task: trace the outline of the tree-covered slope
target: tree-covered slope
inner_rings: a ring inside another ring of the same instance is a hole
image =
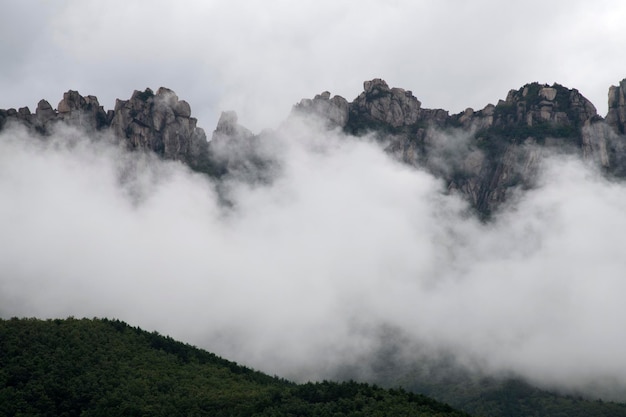
[[[160,335],[132,327],[120,321],[71,319],[63,320],[12,319],[0,321],[0,416],[281,416],[460,416],[467,415],[432,399],[400,390],[386,390],[373,386],[353,382],[337,383],[332,382],[310,383],[299,385],[246,368],[207,352]]]
[[[566,395],[537,388],[522,380],[514,378],[505,379],[483,378],[474,378],[470,375],[458,375],[445,381],[434,382],[423,377],[406,382],[406,388],[412,391],[421,393],[448,403],[473,415],[488,417],[496,417],[501,416],[514,417],[626,417],[626,404],[585,398],[578,395]]]

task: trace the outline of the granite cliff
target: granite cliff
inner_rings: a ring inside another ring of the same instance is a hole
[[[495,105],[489,104],[479,111],[469,108],[458,114],[450,115],[447,110],[423,108],[420,101],[410,91],[399,88],[391,88],[381,78],[364,82],[364,91],[352,102],[326,92],[309,99],[304,99],[294,107],[294,112],[314,114],[327,122],[327,126],[340,128],[353,135],[371,135],[386,144],[386,150],[408,164],[425,167],[446,182],[449,192],[461,192],[481,215],[488,216],[509,195],[512,188],[532,187],[538,163],[542,155],[549,152],[577,153],[585,159],[596,163],[609,175],[624,177],[626,164],[623,134],[626,124],[626,79],[609,90],[609,111],[605,119],[598,115],[594,105],[576,90],[557,84],[550,85],[531,83],[509,93]]]
[[[142,92],[136,90],[128,100],[117,100],[114,110],[105,111],[94,95],[82,96],[76,91],[71,90],[65,93],[55,109],[45,100],[40,100],[34,113],[27,107],[17,109],[0,110],[0,129],[16,123],[24,125],[29,129],[44,136],[51,134],[57,124],[62,123],[90,132],[99,131],[108,131],[131,150],[140,150],[153,152],[166,159],[178,160],[199,171],[207,171],[208,145],[204,129],[197,127],[197,120],[191,116],[191,110],[187,101],[179,100],[174,92],[166,88],[160,87],[155,94],[150,88]]]
[[[367,136],[381,142],[390,154],[410,165],[424,167],[444,181],[449,192],[462,194],[481,216],[489,216],[515,189],[531,187],[542,155],[551,152],[576,154],[597,165],[609,176],[626,177],[626,79],[610,87],[608,96],[609,110],[605,118],[598,115],[595,106],[576,90],[557,84],[530,83],[508,93],[505,99],[476,110],[469,108],[456,115],[442,109],[428,109],[408,90],[390,87],[381,78],[364,82],[364,90],[351,102],[325,91],[311,99],[304,99],[294,106],[291,116],[304,115],[316,117],[326,129],[337,129],[354,136]],[[256,178],[270,178],[262,172],[271,164],[271,157],[259,149],[258,143],[269,134],[256,135],[239,124],[235,112],[223,112],[210,141],[191,113],[189,104],[164,87],[157,90],[135,91],[128,100],[117,100],[113,110],[105,110],[94,96],[82,96],[76,91],[67,91],[55,110],[46,100],[41,100],[33,113],[27,108],[0,110],[0,130],[16,122],[46,137],[60,122],[89,131],[106,131],[131,150],[153,152],[165,159],[180,161],[195,170],[219,177],[235,172],[255,172]]]

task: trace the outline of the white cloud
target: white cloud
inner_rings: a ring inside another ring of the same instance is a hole
[[[456,197],[442,195],[442,184],[428,174],[392,161],[376,144],[318,130],[313,123],[292,120],[273,136],[264,137],[270,146],[280,146],[278,175],[269,183],[252,185],[235,181],[230,182],[231,208],[220,207],[213,182],[174,163],[127,153],[108,144],[106,137],[90,139],[71,129],[60,130],[49,142],[31,138],[20,129],[0,133],[0,193],[8,197],[0,209],[0,271],[0,315],[45,317],[94,316],[117,317],[148,329],[154,329],[271,373],[303,379],[332,376],[340,366],[373,353],[380,342],[379,325],[398,329],[406,338],[437,349],[456,352],[460,358],[491,372],[512,371],[544,384],[581,389],[610,380],[614,387],[626,387],[626,363],[622,354],[626,340],[619,330],[625,310],[622,300],[624,263],[619,249],[624,247],[626,188],[605,179],[577,160],[553,158],[546,161],[541,187],[527,193],[487,225],[465,215],[465,204]]]

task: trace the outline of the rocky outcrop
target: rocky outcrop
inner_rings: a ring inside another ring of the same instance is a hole
[[[517,90],[510,90],[505,100],[500,100],[496,106],[490,104],[480,111],[475,111],[470,108],[461,113],[450,117],[454,124],[467,128],[474,127],[481,129],[496,128],[507,129],[514,128],[514,134],[524,136],[524,131],[530,134],[570,136],[586,122],[600,120],[595,108],[592,103],[583,96],[575,89],[569,89],[558,84],[549,85],[536,83],[530,83]],[[533,133],[532,128],[536,128]]]
[[[533,83],[525,86],[519,90],[511,90],[504,102],[500,103],[496,108],[500,117],[495,120],[494,124],[505,126],[515,123],[524,123],[530,127],[543,123],[547,123],[553,126],[570,126],[579,127],[585,122],[598,117],[595,107],[575,89],[568,89],[558,84],[550,86]]]
[[[261,182],[266,183],[270,182],[275,174],[273,170],[276,165],[276,154],[273,147],[268,145],[267,140],[271,141],[271,133],[255,135],[249,130],[238,123],[237,114],[233,111],[222,112],[209,144],[209,154],[213,165],[213,169],[216,176],[232,176],[250,182]]]
[[[190,105],[185,101],[180,100],[172,90],[160,87],[155,95],[152,90],[147,89],[143,92],[135,91],[129,100],[117,100],[111,122],[110,127],[117,137],[124,138],[131,149],[145,149],[150,150],[167,159],[179,160],[192,165],[196,164],[197,153],[206,141],[204,130],[196,126],[197,120],[191,117]]]
[[[452,125],[459,125],[467,129],[474,129],[475,133],[470,135],[471,149],[480,151],[484,154],[479,175],[469,175],[461,169],[446,177],[450,190],[461,190],[479,212],[487,215],[506,199],[513,187],[532,187],[539,157],[544,147],[570,152],[579,152],[584,158],[596,161],[607,170],[611,167],[607,132],[593,105],[575,89],[569,89],[558,84],[550,86],[533,83],[524,86],[518,90],[511,90],[505,100],[500,100],[497,105],[486,106],[483,110],[475,112],[471,109],[452,117]]]
[[[50,104],[45,100],[40,100],[37,106],[35,113],[36,117],[34,122],[36,126],[40,126],[42,128],[46,126],[46,125],[57,117],[57,114]]]
[[[488,216],[507,196],[514,187],[532,187],[537,165],[544,147],[579,152],[583,158],[595,161],[607,171],[617,175],[626,170],[621,168],[626,160],[626,153],[613,131],[623,129],[626,118],[624,91],[625,83],[611,89],[610,100],[614,103],[610,109],[612,130],[604,123],[591,102],[574,89],[569,89],[556,83],[552,85],[531,83],[508,93],[505,99],[476,111],[470,108],[456,115],[450,115],[444,110],[423,108],[419,100],[409,91],[398,88],[391,88],[381,78],[364,82],[364,91],[351,102],[332,107],[330,93],[325,92],[311,100],[302,100],[295,110],[308,111],[319,116],[331,114],[339,108],[348,115],[345,125],[334,121],[329,124],[342,126],[347,133],[358,135],[372,133],[387,144],[387,151],[406,163],[423,167],[446,181],[449,191],[462,193],[482,215]],[[454,143],[450,143],[450,137],[457,137]]]
[[[421,108],[421,103],[410,91],[399,88],[389,88],[386,82],[380,79],[373,80],[364,82],[364,90],[349,106],[349,117],[347,125],[348,130],[354,133],[358,133],[363,131],[382,128],[391,132],[399,132],[407,128],[414,127],[425,122],[438,123],[444,123],[448,117],[448,112],[440,109],[433,110]]]
[[[350,107],[351,118],[357,118],[365,120],[367,122],[380,123],[396,128],[415,124],[420,118],[420,113],[421,103],[413,95],[411,91],[407,91],[400,88],[389,88],[386,82],[380,79],[373,80],[364,82],[364,90],[352,103]]]
[[[68,125],[91,131],[103,129],[107,127],[110,121],[110,117],[99,104],[97,98],[93,96],[82,97],[77,91],[70,90],[64,94],[62,99],[57,106],[57,110],[53,109],[49,102],[45,100],[40,100],[34,113],[32,113],[28,107],[20,108],[17,112],[13,109],[5,110],[0,110],[0,128],[9,123],[20,123],[44,135],[51,133],[56,123],[63,121]]]
[[[619,83],[619,86],[612,86],[609,88],[608,101],[608,112],[606,118],[607,123],[619,133],[622,134],[626,133],[626,78]]]
[[[137,150],[151,151],[166,159],[182,161],[198,171],[210,172],[210,165],[207,140],[203,129],[196,127],[197,120],[191,116],[191,109],[187,102],[179,99],[173,91],[162,87],[154,94],[152,90],[135,91],[129,100],[117,100],[114,110],[105,111],[95,96],[82,96],[76,91],[71,90],[65,93],[56,110],[45,100],[39,101],[34,115],[27,107],[19,109],[0,110],[0,128],[11,123],[19,123],[43,135],[51,134],[59,122],[90,132],[99,131],[109,131],[130,149]]]
[[[597,114],[595,107],[576,90],[557,84],[530,83],[508,93],[505,99],[476,111],[470,108],[452,116],[445,110],[424,108],[411,91],[390,87],[381,78],[364,82],[364,90],[352,102],[326,91],[310,99],[304,99],[294,107],[293,114],[312,115],[328,129],[340,129],[352,135],[368,135],[381,141],[388,152],[406,163],[424,168],[444,180],[450,193],[462,193],[481,216],[489,216],[514,188],[532,187],[536,170],[542,154],[548,151],[573,152],[595,163],[610,175],[626,178],[626,79],[609,89],[609,111],[605,120]],[[55,110],[46,100],[40,100],[34,113],[27,108],[0,110],[0,129],[12,123],[20,123],[45,136],[53,132],[59,122],[90,131],[109,132],[130,149],[154,152],[165,159],[181,161],[194,169],[214,176],[233,175],[252,181],[270,181],[279,164],[271,141],[272,133],[256,135],[240,125],[234,112],[223,112],[210,142],[191,114],[190,105],[167,88],[159,88],[156,93],[149,89],[134,92],[129,100],[117,100],[114,110],[105,111],[95,96],[82,96],[76,91],[67,91]]]
[[[98,99],[94,96],[89,96],[83,97],[76,91],[71,90],[63,94],[63,98],[57,106],[58,118],[70,125],[86,129],[90,131],[106,127],[110,121],[102,106],[98,103]]]
[[[213,133],[211,142],[215,143],[223,141],[245,141],[250,139],[254,136],[252,132],[238,123],[238,117],[235,111],[225,111],[227,112],[222,112],[217,124],[216,128]]]
[[[324,121],[329,129],[340,128],[344,128],[348,122],[349,112],[349,104],[347,100],[340,96],[331,96],[330,92],[326,91],[310,99],[302,99],[294,108],[294,113],[302,113],[315,116]]]

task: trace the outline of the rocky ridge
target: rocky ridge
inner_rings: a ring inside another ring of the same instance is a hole
[[[294,113],[308,112],[332,122],[328,124],[355,135],[369,134],[386,143],[386,150],[408,164],[427,167],[431,172],[445,180],[449,191],[462,193],[482,216],[488,216],[510,193],[513,188],[532,187],[535,173],[542,154],[555,151],[581,154],[584,159],[597,162],[607,174],[622,176],[626,175],[626,152],[623,135],[626,125],[626,79],[609,90],[609,111],[605,119],[598,115],[595,106],[575,89],[570,89],[556,83],[552,85],[531,83],[509,93],[495,105],[489,104],[479,111],[469,108],[458,114],[451,115],[443,109],[425,109],[411,91],[390,87],[381,78],[364,82],[364,90],[352,103],[326,92],[311,99],[305,99],[295,106]]]
[[[626,177],[626,79],[609,89],[609,109],[605,118],[599,116],[594,105],[575,89],[570,89],[556,83],[552,85],[531,83],[508,93],[505,99],[476,110],[469,108],[460,113],[451,115],[444,109],[425,109],[412,92],[401,88],[391,88],[381,78],[364,82],[364,90],[352,102],[326,91],[310,99],[304,99],[294,106],[291,116],[304,115],[318,117],[327,129],[337,129],[355,136],[368,135],[381,141],[388,152],[408,164],[424,167],[444,180],[450,192],[464,195],[480,215],[487,217],[504,201],[514,188],[532,187],[538,164],[543,154],[551,151],[578,153],[585,159],[597,163],[609,176]],[[189,103],[179,99],[173,91],[162,87],[155,93],[150,89],[135,91],[128,100],[117,100],[114,110],[105,111],[95,96],[81,96],[77,91],[67,91],[55,110],[45,99],[39,102],[34,114],[27,108],[0,110],[0,129],[13,123],[20,123],[44,136],[51,134],[59,122],[90,131],[108,131],[130,149],[154,152],[162,158],[181,161],[195,170],[216,176],[245,171],[252,177],[270,179],[262,171],[271,165],[271,156],[259,150],[260,137],[239,124],[235,112],[223,112],[210,142],[191,114]]]
[[[109,131],[130,149],[154,152],[165,159],[178,160],[199,171],[208,171],[208,144],[204,130],[197,126],[197,120],[191,116],[191,109],[187,102],[179,99],[172,90],[162,87],[155,93],[149,88],[142,92],[135,90],[129,100],[117,100],[114,110],[105,111],[95,96],[83,96],[72,90],[65,92],[55,111],[46,99],[39,102],[33,114],[28,107],[17,109],[0,110],[0,129],[15,123],[19,123],[36,132],[45,136],[53,133],[56,125],[61,122],[88,132],[101,131]]]

